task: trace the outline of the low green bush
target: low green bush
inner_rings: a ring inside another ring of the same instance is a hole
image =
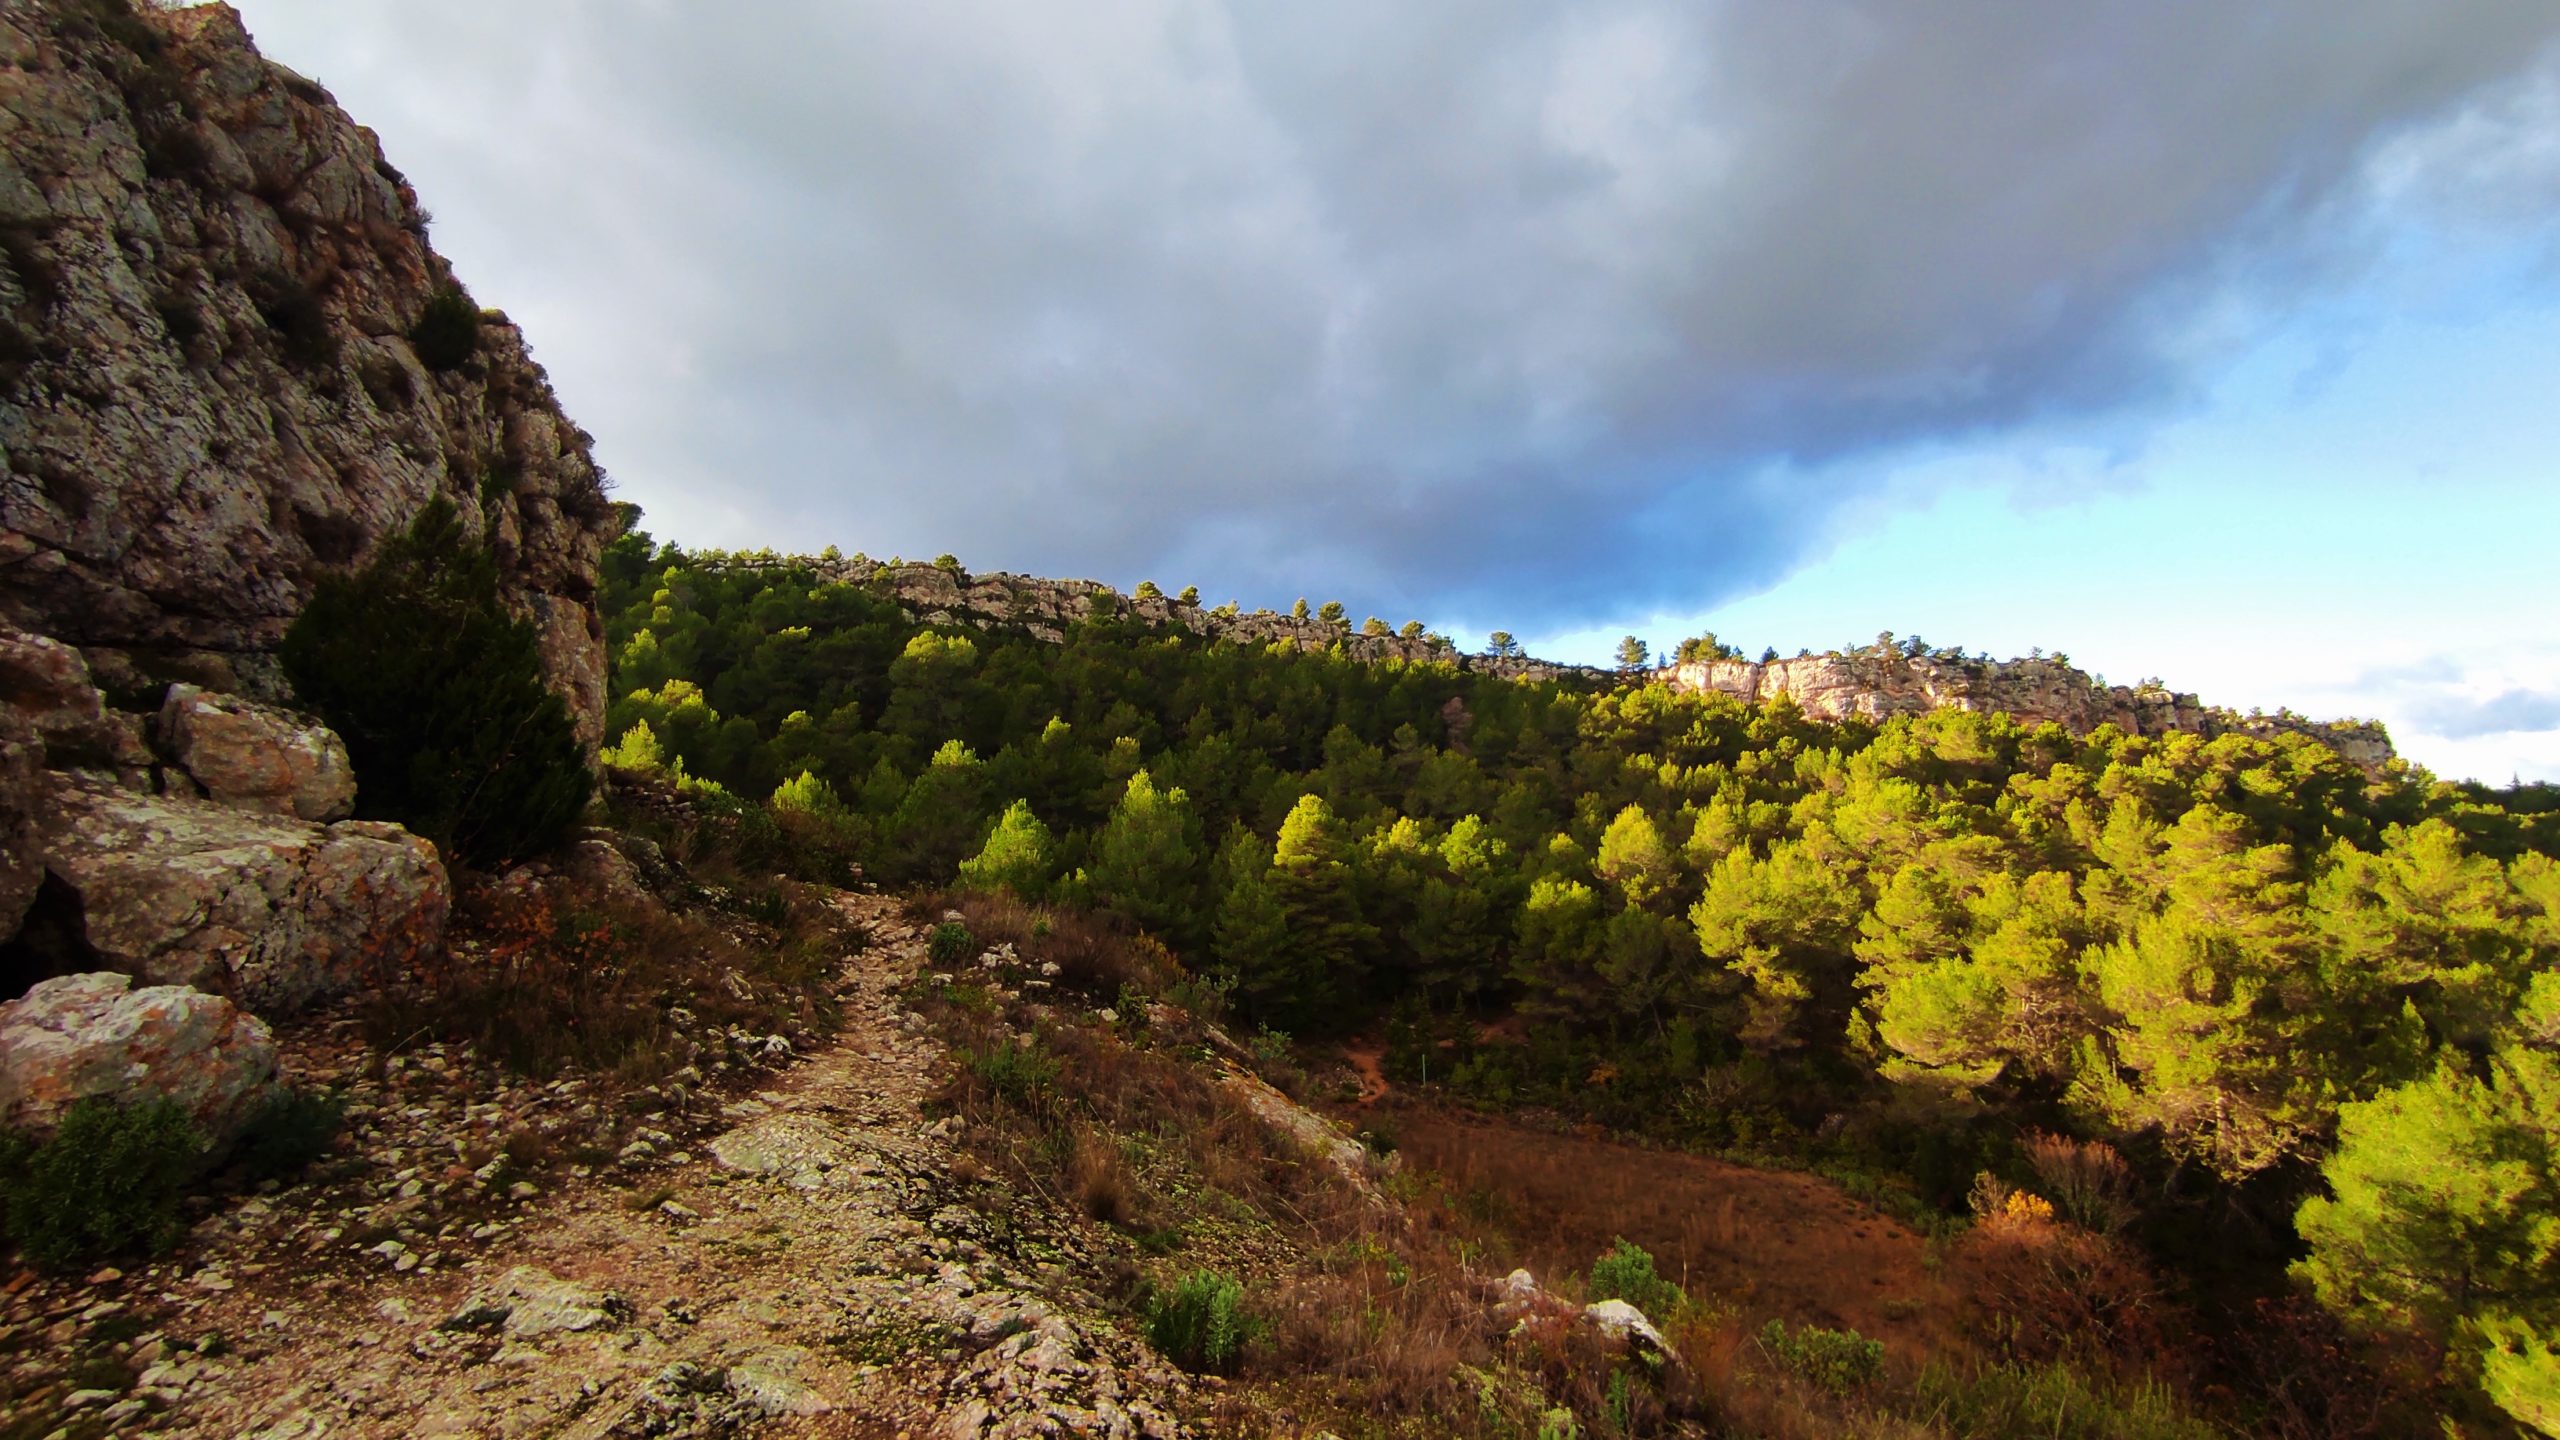
[[[1833,1394],[1842,1396],[1873,1383],[1882,1373],[1884,1345],[1853,1330],[1835,1330],[1807,1325],[1790,1332],[1783,1320],[1772,1320],[1759,1332],[1758,1344],[1766,1356],[1785,1370]]]
[[[928,940],[928,955],[933,964],[945,966],[957,965],[968,958],[977,945],[975,937],[966,925],[958,921],[946,921],[936,926],[930,933]]]
[[[411,328],[410,339],[421,363],[431,370],[447,371],[459,368],[478,350],[482,324],[480,308],[460,288],[450,285],[439,288],[427,301],[416,324]]]
[[[357,774],[359,815],[400,822],[463,862],[492,866],[553,848],[586,805],[593,783],[565,703],[545,685],[534,626],[508,613],[501,602],[496,564],[486,547],[471,542],[456,507],[438,498],[358,572],[325,578],[284,638],[279,657],[299,696],[343,738]]]
[[[1586,1284],[1592,1301],[1618,1299],[1628,1302],[1657,1323],[1667,1323],[1687,1300],[1680,1286],[1658,1274],[1654,1257],[1647,1251],[1620,1236],[1611,1250],[1594,1261]]]
[[[183,1234],[178,1205],[206,1159],[206,1139],[179,1105],[162,1099],[126,1107],[91,1099],[72,1107],[53,1136],[40,1142],[21,1136],[0,1137],[0,1224],[31,1263],[58,1269],[103,1256],[134,1251],[158,1254]]]
[[[1249,1335],[1242,1283],[1218,1272],[1202,1270],[1183,1275],[1170,1289],[1155,1295],[1147,1309],[1147,1335],[1154,1347],[1174,1362],[1196,1373],[1222,1374],[1231,1372]]]
[[[1059,1060],[1043,1051],[1035,1041],[1018,1041],[1008,1038],[987,1049],[968,1053],[967,1062],[973,1074],[1000,1098],[1024,1103],[1046,1091],[1058,1076]]]

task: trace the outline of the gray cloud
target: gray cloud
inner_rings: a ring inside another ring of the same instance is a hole
[[[2428,731],[2451,739],[2467,739],[2490,735],[2560,730],[2560,692],[2509,690],[2485,699],[2456,696],[2441,696],[2421,704],[2416,713],[2420,724]]]
[[[1711,600],[1783,574],[1857,482],[1844,460],[1910,443],[2176,404],[2219,316],[2353,275],[2372,206],[2510,186],[2553,150],[2548,58],[2560,10],[2505,0],[2364,0],[2205,7],[1814,0],[1792,5],[1215,3],[683,4],[240,0],[269,52],[329,83],[420,184],[470,282],[518,315],[627,490],[676,534],[921,554],[954,549],[975,565],[1189,582],[1261,602],[1310,591],[1393,612],[1473,606],[1596,618]]]

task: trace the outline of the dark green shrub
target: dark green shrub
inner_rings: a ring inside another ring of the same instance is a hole
[[[94,1099],[72,1107],[54,1136],[38,1144],[14,1135],[0,1141],[0,1210],[7,1234],[33,1263],[55,1269],[106,1255],[135,1250],[156,1253],[168,1249],[184,1231],[177,1208],[190,1182],[200,1173],[206,1141],[180,1106],[164,1099],[126,1107]]]
[[[359,814],[401,822],[464,862],[494,865],[553,847],[586,805],[592,782],[566,706],[544,683],[535,631],[500,604],[496,564],[486,549],[470,542],[455,507],[441,499],[429,503],[406,533],[388,540],[363,570],[324,579],[284,639],[279,656],[298,693],[344,739],[359,780]]]
[[[1884,1352],[1882,1342],[1866,1338],[1855,1330],[1833,1330],[1807,1324],[1791,1332],[1783,1321],[1773,1319],[1759,1332],[1758,1343],[1764,1354],[1782,1368],[1835,1395],[1844,1395],[1872,1383],[1881,1375]]]
[[[968,927],[959,921],[947,921],[936,926],[929,936],[928,953],[930,960],[937,965],[956,965],[969,957],[977,942]]]
[[[1244,1289],[1238,1281],[1215,1271],[1203,1270],[1184,1275],[1171,1289],[1155,1296],[1148,1306],[1147,1333],[1151,1344],[1164,1355],[1194,1373],[1224,1374],[1232,1370],[1250,1331],[1243,1307]]]
[[[449,285],[439,288],[426,303],[409,336],[420,361],[431,370],[447,371],[459,368],[475,354],[481,338],[481,309],[460,288]]]
[[[330,1150],[343,1122],[343,1106],[333,1095],[281,1087],[252,1110],[244,1122],[232,1159],[254,1179],[282,1179],[298,1173]]]
[[[1620,1236],[1611,1250],[1594,1261],[1587,1281],[1591,1300],[1621,1299],[1627,1302],[1658,1323],[1668,1323],[1687,1299],[1679,1286],[1658,1274],[1654,1257],[1647,1251]]]

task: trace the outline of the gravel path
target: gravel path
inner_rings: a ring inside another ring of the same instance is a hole
[[[957,1161],[946,1123],[923,1117],[945,1056],[895,994],[922,966],[924,937],[886,896],[846,894],[837,901],[874,942],[848,957],[839,987],[845,1022],[825,1049],[769,1073],[766,1087],[686,1123],[650,1114],[615,1162],[547,1193],[518,1191],[501,1218],[361,1247],[371,1233],[288,1193],[247,1202],[205,1223],[179,1263],[81,1285],[41,1281],[19,1308],[67,1341],[120,1322],[114,1353],[141,1374],[133,1390],[93,1395],[79,1411],[125,1433],[305,1440],[322,1436],[870,1436],[875,1437],[1176,1436],[1189,1382],[1108,1321],[1075,1286],[1081,1254],[1071,1227],[1037,1214]],[[560,1099],[534,1088],[452,1108],[455,1125],[507,1121],[506,1109]],[[386,1208],[434,1199],[423,1184],[468,1190],[468,1176],[428,1172],[400,1182]]]

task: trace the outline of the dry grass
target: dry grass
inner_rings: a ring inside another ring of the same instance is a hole
[[[1088,1218],[1109,1226],[1128,1226],[1134,1223],[1138,1213],[1135,1182],[1118,1145],[1101,1133],[1083,1128],[1074,1136],[1066,1176],[1066,1186]]]
[[[1962,1281],[1984,1346],[2007,1359],[2028,1362],[2064,1360],[2110,1372],[2177,1375],[2189,1359],[2172,1335],[2188,1333],[2191,1327],[2176,1324],[2157,1277],[2129,1245],[2058,1219],[2051,1204],[2029,1192],[2004,1192],[1992,1186],[1983,1213],[1955,1249],[1955,1270]]]
[[[406,980],[381,987],[365,1013],[368,1036],[389,1053],[428,1037],[464,1042],[517,1072],[543,1077],[573,1068],[629,1086],[652,1083],[689,1063],[693,1034],[715,1034],[735,1025],[757,1033],[805,1034],[833,1021],[826,983],[843,946],[854,942],[819,895],[795,888],[784,902],[780,933],[737,922],[724,925],[670,910],[651,898],[595,893],[557,879],[538,886],[462,877],[444,952],[411,964]]]
[[[982,947],[1010,943],[1028,963],[1057,965],[1057,974],[1048,977],[1057,989],[1105,1006],[1116,1002],[1126,989],[1159,997],[1183,975],[1179,962],[1156,941],[1107,916],[1032,904],[1006,893],[956,892],[920,900],[917,913],[933,917],[955,910]]]
[[[1646,1148],[1585,1133],[1561,1133],[1508,1121],[1420,1106],[1391,1110],[1401,1154],[1440,1180],[1447,1223],[1499,1264],[1522,1264],[1547,1281],[1584,1268],[1622,1235],[1655,1255],[1661,1273],[1694,1295],[1720,1297],[1754,1322],[1773,1316],[1858,1331],[1885,1341],[1898,1363],[1968,1355],[1961,1298],[1931,1266],[1927,1242],[1906,1227],[1861,1207],[1819,1178]]]
[[[1344,1434],[1530,1438],[1557,1404],[1574,1410],[1586,1435],[1666,1435],[1700,1408],[1694,1387],[1668,1391],[1584,1327],[1508,1338],[1485,1276],[1471,1268],[1454,1225],[1432,1206],[1382,1205],[1276,1134],[1201,1062],[1204,1034],[1183,1018],[1139,1029],[1102,1023],[1071,1007],[1040,1007],[1026,997],[1068,994],[1100,999],[1163,985],[1177,971],[1150,941],[994,896],[953,899],[980,946],[1012,943],[1021,963],[1010,984],[1039,978],[1042,963],[1059,965],[1050,988],[1007,1003],[973,981],[920,987],[912,1002],[932,1016],[960,1059],[940,1101],[962,1117],[976,1167],[1018,1192],[1046,1198],[1053,1212],[1118,1236],[1125,1274],[1112,1288],[1139,1314],[1149,1293],[1187,1272],[1216,1269],[1244,1281],[1254,1328],[1227,1395],[1235,1433],[1268,1434],[1284,1412],[1291,1432],[1320,1423]],[[919,919],[938,920],[945,907],[938,899],[918,906]]]

